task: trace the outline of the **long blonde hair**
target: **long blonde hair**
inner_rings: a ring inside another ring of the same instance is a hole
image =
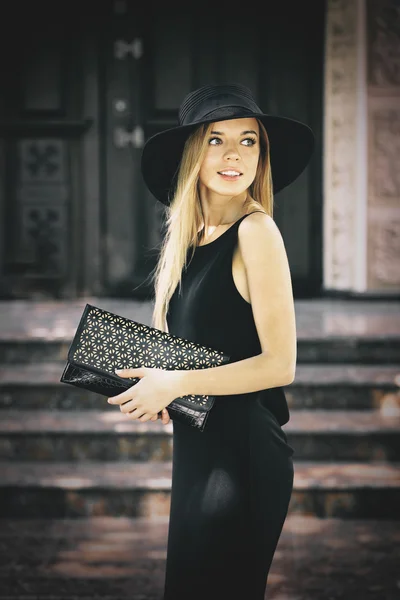
[[[201,125],[190,135],[185,144],[174,188],[170,193],[170,204],[167,208],[166,217],[166,233],[161,243],[159,257],[156,267],[151,275],[151,279],[154,284],[155,298],[152,320],[152,326],[167,331],[166,315],[168,311],[169,302],[177,285],[181,286],[181,276],[183,268],[186,267],[186,259],[189,247],[193,246],[192,255],[198,242],[198,231],[203,222],[201,204],[197,187],[200,169],[207,150],[209,135],[213,127],[213,123]],[[273,218],[273,191],[270,162],[269,139],[264,125],[258,120],[260,131],[260,156],[254,180],[248,190],[248,194],[243,206],[245,214],[254,210],[263,210]]]

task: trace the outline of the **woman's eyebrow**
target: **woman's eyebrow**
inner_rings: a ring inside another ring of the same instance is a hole
[[[240,135],[252,134],[259,135],[253,130],[246,130],[242,132],[241,133]],[[211,134],[218,135],[224,135],[224,133],[222,132],[215,131],[211,131]]]

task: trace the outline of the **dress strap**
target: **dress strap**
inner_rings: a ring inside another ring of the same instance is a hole
[[[253,211],[252,212],[245,215],[244,214],[240,220],[239,218],[239,221],[244,218],[248,216],[257,212],[263,212],[261,213],[266,214],[265,211],[257,210]]]
[[[259,210],[254,210],[256,211],[252,211],[252,212],[242,216],[234,225],[239,225],[242,221],[243,220],[248,216],[257,212],[262,212],[260,213],[267,214],[263,211]]]
[[[214,250],[216,246],[220,247],[220,244],[226,243],[227,240],[232,239],[230,235],[228,235],[231,230],[237,230],[242,220],[251,214],[255,212],[263,212],[265,211],[256,210],[244,215],[240,218],[214,240],[205,244],[195,247],[196,252],[204,252],[210,249]]]

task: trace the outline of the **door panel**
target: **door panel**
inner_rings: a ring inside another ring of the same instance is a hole
[[[2,77],[2,86],[0,102],[0,168],[2,175],[0,181],[1,244],[0,257],[0,294],[2,298],[69,297],[76,296],[82,261],[82,238],[80,211],[82,204],[80,181],[80,141],[91,123],[83,118],[80,104],[81,80],[79,71],[81,40],[71,35],[75,17],[69,5],[39,1],[20,5],[6,3],[0,7],[0,57]]]

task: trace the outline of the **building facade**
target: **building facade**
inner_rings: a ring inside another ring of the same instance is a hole
[[[127,0],[109,0],[100,4],[52,3],[42,0],[23,7],[1,7],[1,42],[2,88],[0,100],[0,211],[1,217],[0,298],[75,298],[85,296],[149,298],[152,292],[148,279],[156,263],[165,210],[146,189],[140,173],[140,153],[147,137],[176,124],[178,107],[186,92],[208,83],[237,82],[248,86],[265,112],[281,114],[308,123],[317,135],[313,160],[296,182],[275,196],[274,217],[282,233],[289,258],[295,298],[337,294],[348,296],[398,295],[400,288],[400,172],[399,157],[400,89],[400,9],[396,0],[310,0],[306,5],[292,0],[273,4],[265,18],[219,7],[138,4]]]

